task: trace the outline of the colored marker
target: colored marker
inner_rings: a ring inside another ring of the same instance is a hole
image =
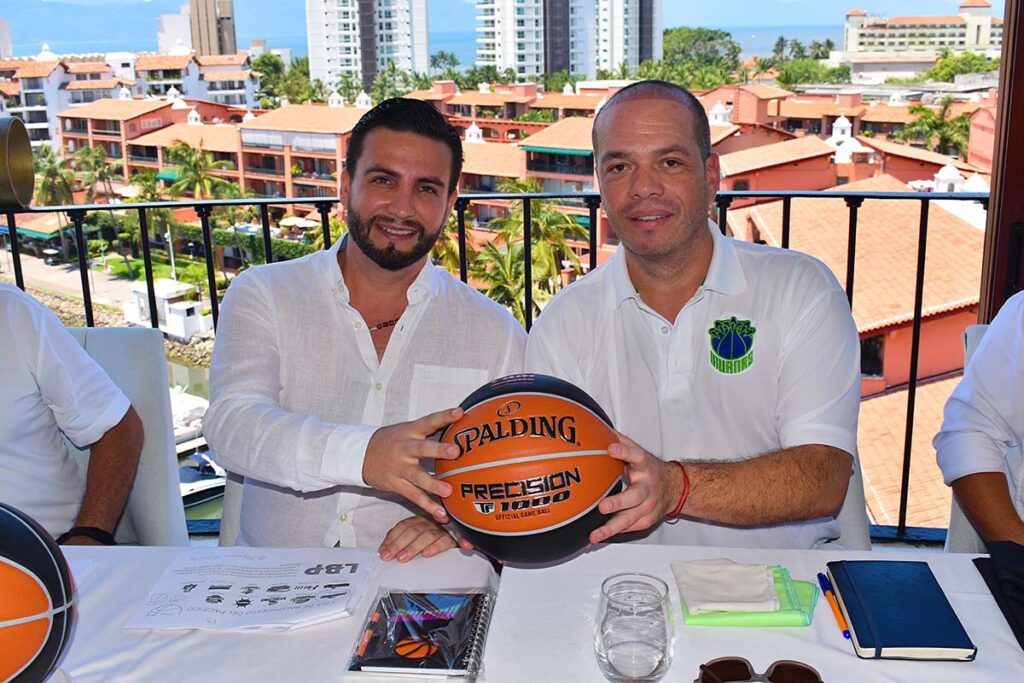
[[[846,639],[851,639],[851,635],[842,613],[838,605],[835,595],[833,587],[825,574],[819,572],[817,575],[820,587],[831,608],[838,626]]]

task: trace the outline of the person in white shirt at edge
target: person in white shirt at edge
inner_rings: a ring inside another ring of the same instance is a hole
[[[829,268],[808,255],[725,238],[707,216],[720,184],[719,158],[711,151],[707,118],[700,103],[686,90],[664,82],[646,81],[619,90],[598,113],[593,129],[593,147],[603,206],[621,246],[607,263],[566,288],[547,305],[529,334],[526,371],[555,375],[583,387],[609,414],[623,441],[608,450],[626,464],[628,487],[600,503],[600,511],[614,516],[590,535],[590,543],[641,538],[660,544],[813,548],[840,536],[835,516],[843,504],[854,461],[860,393],[859,340],[846,297]]]
[[[143,424],[127,398],[47,308],[14,286],[0,284],[0,423],[0,500],[30,515],[63,544],[75,545],[114,544],[113,535],[131,489],[143,443]],[[62,435],[81,448],[92,448],[84,479]]]
[[[963,378],[946,403],[943,424],[933,443],[945,482],[952,487],[957,500],[979,534],[986,541],[1008,540],[1024,545],[1024,455],[1021,450],[1024,439],[1024,291],[1007,300],[985,333],[964,373]]]
[[[451,495],[451,485],[434,478],[426,469],[435,458],[455,458],[459,449],[427,438],[463,415],[457,404],[486,381],[522,370],[526,333],[507,311],[430,262],[428,255],[454,205],[463,156],[459,135],[430,104],[395,97],[368,111],[353,129],[340,185],[350,233],[330,249],[295,260],[252,268],[235,278],[224,300],[212,359],[210,400],[203,431],[220,466],[244,476],[239,544],[265,546],[379,546],[382,559],[405,561],[419,553],[430,556],[455,545],[452,537],[430,519],[446,524],[448,517],[436,497]]]

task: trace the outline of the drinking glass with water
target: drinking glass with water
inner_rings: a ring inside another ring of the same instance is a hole
[[[654,682],[662,678],[670,666],[674,639],[667,584],[659,578],[639,573],[622,573],[611,576],[603,582],[595,629],[595,648],[599,667],[608,680],[618,682]]]

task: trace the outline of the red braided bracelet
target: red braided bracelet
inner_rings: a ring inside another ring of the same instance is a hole
[[[675,517],[679,515],[690,493],[690,481],[684,464],[680,461],[668,461],[678,466],[682,474],[683,480],[683,485],[679,500],[671,512],[668,513],[667,517]]]

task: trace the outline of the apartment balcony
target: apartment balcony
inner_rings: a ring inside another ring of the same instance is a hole
[[[908,522],[915,509],[915,488],[908,484],[912,458],[919,472],[931,457],[912,449],[915,425],[914,398],[920,383],[919,359],[924,313],[926,255],[932,211],[943,203],[978,203],[987,210],[988,194],[842,191],[815,192],[720,192],[715,202],[719,226],[729,226],[730,207],[734,200],[754,198],[773,200],[781,210],[772,228],[781,248],[790,248],[796,234],[798,247],[808,234],[808,206],[845,206],[846,225],[842,225],[836,235],[848,256],[837,275],[853,307],[856,277],[864,277],[865,259],[871,259],[877,245],[863,242],[866,226],[858,224],[871,202],[894,202],[919,215],[914,224],[884,227],[917,243],[916,255],[909,256],[910,272],[903,273],[913,284],[902,306],[913,313],[903,329],[911,340],[908,381],[898,389],[910,397],[900,410],[907,411],[905,439],[892,449],[890,460],[903,469],[904,477],[898,509],[898,523],[872,525],[872,538],[877,542],[897,540],[939,544],[945,536],[945,527],[916,527]],[[607,246],[617,243],[613,235],[598,236],[600,196],[592,193],[526,194],[481,193],[461,195],[456,203],[458,229],[456,236],[461,256],[458,276],[464,281],[468,280],[467,241],[468,210],[474,201],[491,202],[499,200],[533,206],[537,203],[568,200],[582,203],[585,209],[567,212],[578,216],[578,223],[590,227],[587,239],[576,243],[585,271],[597,267],[599,254],[609,254]],[[128,210],[139,211],[143,244],[147,241],[145,213],[148,208],[187,208],[208,207],[199,213],[204,228],[211,228],[209,207],[255,205],[260,207],[285,204],[311,206],[324,218],[337,208],[339,199],[331,189],[297,181],[297,197],[283,197],[278,186],[268,187],[258,200],[187,201],[158,204],[132,204]],[[82,205],[66,207],[40,207],[14,212],[7,230],[17,237],[17,222],[21,216],[62,211],[70,216],[76,236],[84,238],[84,220],[89,213],[108,211],[108,205]],[[261,211],[261,227],[264,240],[262,258],[271,263],[274,259],[270,220],[267,211]],[[533,323],[532,287],[525,283],[523,298],[527,329]],[[87,323],[92,326],[93,320],[89,280],[83,276],[82,287]],[[143,252],[151,310],[156,310],[150,258]],[[23,287],[18,239],[12,240],[15,281]],[[213,230],[203,229],[203,254],[214,254]],[[216,264],[207,258],[206,266],[212,291],[216,289]],[[250,168],[246,171],[277,176],[284,175],[281,169]],[[211,307],[215,325],[219,315],[219,301],[214,297]],[[523,257],[530,263],[532,246],[526,242]],[[941,224],[930,227],[937,232],[933,240],[941,240]],[[325,247],[329,247],[335,237],[325,233]],[[1017,239],[1024,244],[1024,230]],[[86,270],[83,255],[79,267]],[[858,233],[863,241],[858,251]]]
[[[248,175],[255,175],[277,177],[283,177],[285,174],[285,169],[278,167],[250,166],[245,166],[245,173]]]

